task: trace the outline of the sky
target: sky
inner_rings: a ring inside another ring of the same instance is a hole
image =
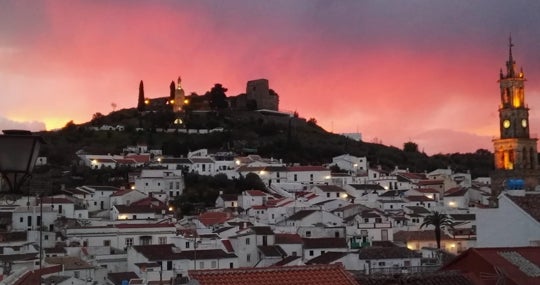
[[[508,42],[510,34],[514,43],[513,52],[518,67],[523,67],[527,79],[525,93],[530,112],[530,134],[535,137],[540,131],[540,1],[478,0],[474,1],[418,0],[401,1],[387,0],[254,0],[140,1],[136,0],[98,1],[59,1],[1,0],[0,5],[0,129],[49,130],[62,127],[68,122],[83,123],[89,121],[94,113],[108,114],[114,110],[136,107],[139,81],[144,80],[145,95],[151,98],[169,96],[169,83],[180,75],[185,92],[203,94],[218,82],[228,88],[227,96],[234,96],[245,92],[246,81],[265,77],[279,96],[281,111],[296,111],[306,119],[315,118],[321,127],[335,133],[360,132],[364,141],[377,142],[401,148],[405,142],[412,141],[428,154],[492,150],[492,139],[498,137],[499,73],[508,58]]]

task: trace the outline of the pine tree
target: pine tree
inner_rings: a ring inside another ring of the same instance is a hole
[[[143,112],[145,109],[145,105],[144,88],[143,81],[141,80],[139,85],[139,89],[138,102],[137,109],[139,112]]]

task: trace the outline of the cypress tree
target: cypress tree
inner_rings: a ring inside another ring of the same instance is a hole
[[[141,80],[139,85],[139,89],[138,102],[137,109],[139,112],[143,112],[145,109],[145,103],[144,90],[143,81]]]
[[[175,97],[175,89],[176,89],[174,81],[171,81],[170,86],[170,99],[174,99]]]

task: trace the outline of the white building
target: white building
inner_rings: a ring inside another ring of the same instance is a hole
[[[477,247],[508,247],[531,246],[540,246],[540,213],[538,210],[540,203],[540,194],[519,193],[522,190],[510,190],[498,196],[499,204],[498,208],[477,209],[476,215],[477,233]],[[518,192],[513,194],[512,191]]]
[[[167,193],[169,196],[169,198],[180,196],[183,192],[185,187],[184,183],[184,179],[181,170],[157,169],[142,169],[140,176],[135,178],[135,189],[144,193],[148,195],[151,192],[157,191]]]

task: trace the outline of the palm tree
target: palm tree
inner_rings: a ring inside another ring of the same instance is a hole
[[[437,244],[437,248],[440,249],[441,235],[441,230],[442,230],[447,227],[452,228],[454,223],[452,219],[448,215],[441,213],[437,211],[434,211],[429,215],[425,217],[424,221],[419,228],[423,228],[424,226],[433,225],[435,228],[435,236]]]

